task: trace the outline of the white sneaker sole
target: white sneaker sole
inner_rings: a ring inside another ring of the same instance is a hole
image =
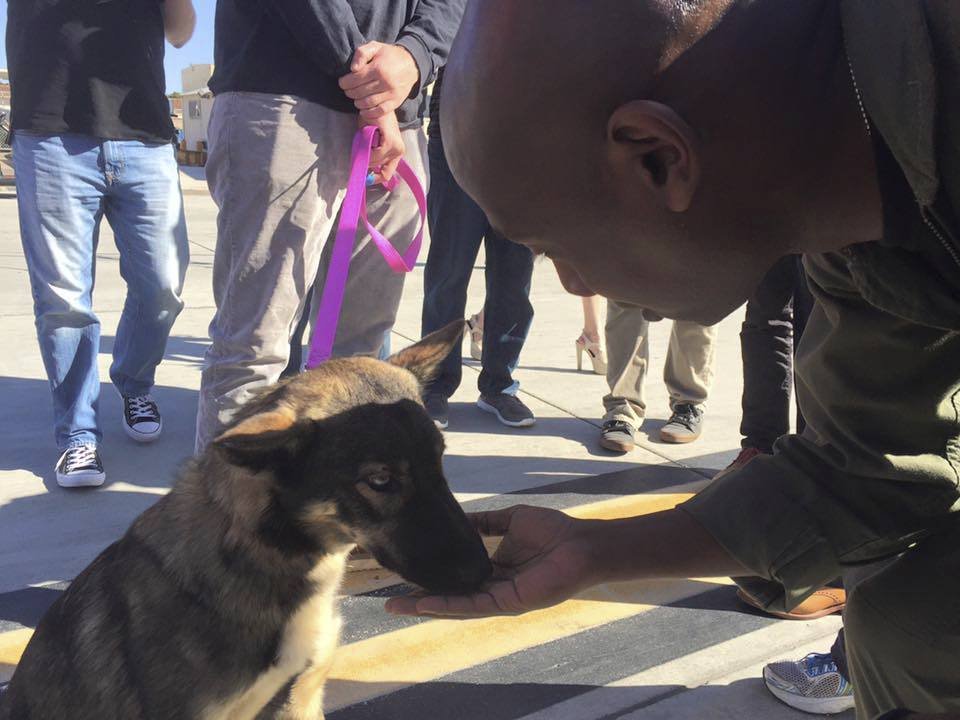
[[[123,415],[121,418],[121,424],[126,435],[136,441],[142,443],[148,443],[156,441],[162,433],[163,425],[162,418],[157,429],[157,430],[151,433],[141,433],[135,430],[128,425]]]
[[[785,704],[793,708],[809,714],[831,715],[841,713],[854,708],[855,704],[853,696],[847,696],[827,698],[809,698],[780,688],[768,673],[768,669],[764,667],[763,676],[764,682],[768,690],[778,699]]]
[[[526,418],[519,421],[510,421],[503,417],[497,409],[493,406],[479,398],[477,402],[477,407],[484,411],[495,415],[500,423],[506,426],[516,428],[529,427],[534,425],[536,421],[535,417]]]
[[[56,475],[57,482],[60,487],[67,488],[98,487],[104,484],[106,476],[105,472],[86,471],[67,474],[62,474],[58,471]]]

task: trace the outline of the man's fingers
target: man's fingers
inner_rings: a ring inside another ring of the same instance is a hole
[[[403,155],[399,155],[383,164],[380,169],[380,174],[384,181],[390,181],[396,172],[400,160]]]
[[[417,615],[444,618],[463,618],[480,617],[504,614],[503,610],[498,606],[494,598],[490,593],[483,592],[467,596],[429,596],[417,598],[411,596],[392,598],[386,602],[386,610],[392,614],[405,615]]]
[[[482,535],[491,536],[501,536],[506,534],[509,529],[512,516],[521,506],[512,506],[512,507],[500,510],[472,513],[468,514],[468,518],[473,525]]]
[[[372,108],[360,111],[360,115],[364,120],[371,121],[375,121],[387,115],[397,109],[391,105],[393,104],[383,104]]]
[[[344,91],[349,92],[356,88],[375,80],[378,76],[375,72],[368,64],[339,78],[338,84]]]
[[[395,615],[416,615],[416,605],[419,598],[414,596],[401,596],[387,599],[385,606],[386,611]]]
[[[374,90],[370,93],[365,95],[360,95],[353,100],[356,108],[361,111],[372,109],[384,104],[390,103],[393,94],[388,91],[380,91]],[[348,97],[352,97],[350,93],[347,93]]]
[[[376,56],[383,44],[376,42],[369,42],[357,48],[354,54],[351,64],[351,71],[355,72],[368,63]]]
[[[372,149],[370,157],[370,167],[375,168],[379,167],[394,161],[398,162],[404,151],[404,148],[391,145],[382,145]]]
[[[345,93],[349,98],[356,101],[380,93],[388,92],[389,89],[379,76],[370,76],[368,75],[365,82],[348,88],[344,87]],[[355,77],[351,75],[346,77]]]

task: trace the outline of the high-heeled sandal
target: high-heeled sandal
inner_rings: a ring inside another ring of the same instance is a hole
[[[470,355],[472,359],[479,361],[482,359],[482,351],[483,329],[481,317],[480,313],[471,316],[467,321],[470,335]]]
[[[599,342],[594,342],[590,340],[582,333],[581,336],[575,341],[575,345],[577,357],[577,370],[582,372],[582,356],[585,351],[591,363],[594,374],[606,375],[607,369],[607,361],[605,352]]]

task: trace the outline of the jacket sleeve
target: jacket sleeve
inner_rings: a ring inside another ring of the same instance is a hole
[[[445,63],[454,38],[458,30],[466,5],[466,0],[419,0],[412,16],[398,37],[397,43],[407,49],[413,57],[419,70],[420,78],[419,84],[411,93],[411,98],[419,95],[423,88],[433,82],[437,72]]]
[[[264,8],[269,12],[279,17],[290,30],[308,56],[329,76],[339,77],[349,72],[350,64],[356,48],[365,43],[366,39],[359,29],[355,16],[347,0],[261,0]]]
[[[805,329],[797,360],[797,393],[808,426],[802,436],[786,436],[776,443],[774,456],[757,458],[680,506],[697,520],[743,565],[778,589],[760,600],[773,609],[791,609],[822,585],[839,576],[844,567],[872,563],[900,553],[927,536],[960,523],[960,335],[899,317],[867,303],[840,253],[806,258],[806,266],[817,303]]]

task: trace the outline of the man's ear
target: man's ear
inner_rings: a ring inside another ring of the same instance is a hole
[[[664,207],[674,212],[684,212],[690,207],[700,179],[700,166],[696,135],[692,128],[668,106],[651,101],[634,100],[618,107],[608,120],[607,141],[611,160],[624,182],[630,183],[638,180],[660,199]]]
[[[277,451],[297,449],[301,435],[295,421],[295,416],[291,410],[282,407],[261,412],[246,418],[229,428],[213,441],[213,446],[227,450],[236,461],[255,462]]]
[[[406,369],[415,375],[422,384],[428,383],[435,375],[440,365],[461,341],[466,325],[462,319],[451,323],[443,328],[428,335],[420,341],[388,358],[387,362]]]

